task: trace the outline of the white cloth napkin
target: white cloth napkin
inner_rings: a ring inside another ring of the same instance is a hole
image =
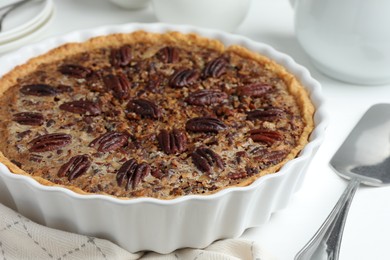
[[[259,260],[268,260],[275,259],[255,242],[241,239],[229,239],[217,241],[206,248],[202,249],[181,249],[169,254],[163,255],[151,252],[131,253],[127,251],[107,240],[95,238],[57,230],[37,224],[0,203],[0,259],[9,260],[18,259],[38,259],[42,260],[49,259],[63,260],[78,259],[91,259],[98,260],[124,259],[128,260],[139,259],[147,259],[168,260],[172,259],[209,260],[244,260],[248,259]]]

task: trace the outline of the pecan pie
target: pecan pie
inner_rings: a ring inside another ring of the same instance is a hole
[[[173,32],[158,34],[139,31],[134,33],[109,35],[94,38],[82,43],[71,43],[58,47],[15,68],[0,80],[0,139],[1,159],[14,173],[28,175],[45,185],[58,185],[86,194],[104,194],[122,198],[149,197],[168,199],[191,194],[209,194],[231,186],[245,186],[264,175],[275,172],[288,161],[296,157],[306,143],[313,128],[313,117],[314,108],[303,86],[281,66],[261,55],[239,46],[224,46],[221,42],[196,35]]]

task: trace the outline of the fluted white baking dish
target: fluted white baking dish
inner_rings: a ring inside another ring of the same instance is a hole
[[[67,42],[81,42],[95,36],[144,30],[154,32],[179,31],[185,33],[196,33],[203,36],[218,39],[227,45],[238,44],[269,57],[283,66],[297,77],[307,89],[316,108],[315,118],[315,128],[310,137],[310,141],[296,158],[288,162],[279,172],[260,178],[249,186],[228,188],[211,195],[191,195],[169,200],[161,200],[149,198],[140,198],[129,200],[124,200],[102,195],[81,195],[63,188],[45,186],[28,177],[11,173],[7,167],[0,163],[0,202],[12,207],[30,219],[47,226],[72,232],[109,239],[131,252],[150,250],[162,253],[167,253],[182,247],[203,248],[218,239],[238,237],[248,228],[265,223],[272,213],[286,206],[294,192],[299,188],[308,166],[323,139],[327,118],[323,106],[323,100],[319,83],[313,79],[307,69],[295,63],[292,58],[275,50],[271,47],[248,39],[241,36],[224,33],[219,31],[200,29],[187,26],[174,26],[163,24],[129,24],[125,25],[101,27],[96,29],[75,32],[26,47],[0,58],[0,75],[3,75],[17,65],[24,63],[29,59]]]

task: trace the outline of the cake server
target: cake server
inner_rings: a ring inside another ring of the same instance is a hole
[[[372,186],[381,186],[390,184],[390,104],[376,104],[369,109],[363,116],[340,147],[330,161],[330,165],[339,176],[349,179],[349,184],[337,203],[325,221],[313,237],[296,256],[294,260],[319,259],[338,260],[343,231],[349,208],[355,193],[360,184]]]

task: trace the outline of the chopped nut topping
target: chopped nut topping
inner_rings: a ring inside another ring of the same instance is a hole
[[[0,96],[0,151],[11,161],[29,174],[42,178],[56,185],[68,186],[87,193],[96,193],[128,198],[141,197],[152,197],[166,199],[192,194],[209,194],[230,186],[251,184],[258,177],[275,171],[288,158],[294,157],[307,138],[306,120],[307,116],[302,97],[296,95],[303,92],[291,85],[291,75],[278,65],[259,58],[258,54],[232,47],[225,48],[218,42],[198,36],[177,33],[155,34],[143,32],[137,32],[132,35],[117,34],[91,40],[86,43],[72,43],[53,51],[16,68],[7,80],[0,80],[6,91]]]

